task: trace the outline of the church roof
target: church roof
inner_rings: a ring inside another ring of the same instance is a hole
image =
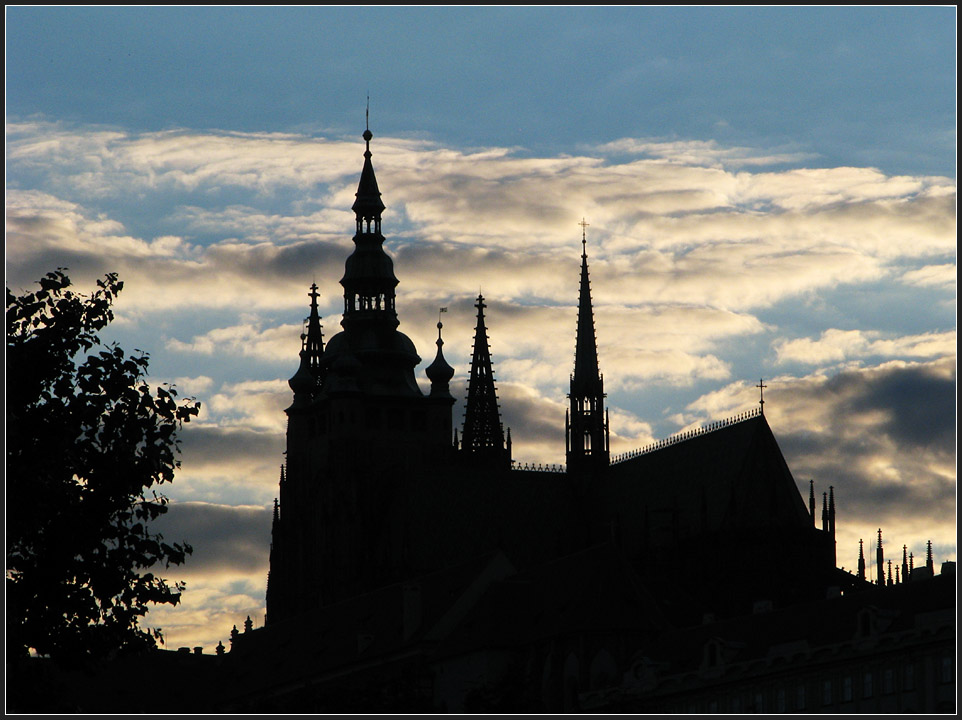
[[[606,507],[647,508],[649,528],[656,534],[659,527],[673,526],[676,533],[691,535],[723,531],[727,529],[772,527],[789,528],[812,527],[812,521],[765,416],[759,413],[745,419],[612,465],[602,489]]]

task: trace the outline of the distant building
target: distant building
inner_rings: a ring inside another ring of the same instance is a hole
[[[565,468],[521,467],[511,459],[511,434],[502,425],[482,296],[478,295],[474,346],[461,434],[453,425],[450,383],[455,371],[445,360],[440,320],[435,358],[426,370],[430,392],[420,391],[413,372],[420,359],[412,342],[399,330],[393,264],[383,247],[381,198],[366,129],[364,161],[356,196],[354,250],[345,263],[343,329],[324,343],[315,287],[288,410],[287,451],[274,512],[265,627],[235,636],[229,656],[239,682],[223,686],[223,707],[234,710],[614,710],[667,712],[902,711],[954,708],[954,679],[943,682],[953,646],[954,581],[926,582],[905,563],[897,587],[885,588],[881,530],[877,550],[877,586],[867,582],[863,555],[857,577],[836,568],[834,486],[824,493],[819,527],[813,482],[807,508],[762,411],[764,406],[618,457],[611,457],[604,385],[597,352],[584,222],[574,364],[565,423]]]

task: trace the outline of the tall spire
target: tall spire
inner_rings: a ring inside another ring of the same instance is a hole
[[[591,298],[586,246],[586,228],[589,224],[582,219],[582,256],[574,371],[570,378],[569,389],[569,418],[566,424],[566,448],[568,472],[585,473],[607,467],[609,463],[609,433],[606,413],[603,408],[605,395],[603,387],[603,377],[599,371],[597,346]]]
[[[480,293],[475,306],[478,311],[472,360],[469,378],[461,445],[463,453],[475,461],[507,466],[511,463],[506,451],[503,427],[501,421],[484,314],[485,305],[483,297]]]
[[[573,380],[579,387],[594,389],[594,385],[600,382],[599,366],[592,306],[586,248],[586,236],[585,229],[589,224],[582,220],[580,224],[583,231],[582,245],[583,244],[578,315],[578,323],[576,331],[576,341],[575,366]]]
[[[816,513],[816,504],[814,486],[814,480],[810,478],[809,510],[813,523],[815,523]]]
[[[909,563],[908,556],[907,545],[903,545],[902,572],[902,582],[908,582],[909,578]]]

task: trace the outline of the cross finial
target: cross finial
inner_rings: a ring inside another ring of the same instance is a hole
[[[369,113],[370,97],[368,92],[367,96],[366,109],[366,130],[369,130]]]
[[[586,222],[584,218],[578,223],[577,224],[581,226],[583,231],[583,246],[586,242],[586,233],[585,229],[590,224]]]
[[[769,387],[763,383],[763,379],[760,379],[759,385],[754,386],[760,389],[760,403],[761,413],[764,414],[764,389]]]

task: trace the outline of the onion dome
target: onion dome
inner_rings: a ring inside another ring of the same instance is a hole
[[[425,372],[427,376],[431,381],[431,390],[430,395],[433,397],[440,396],[451,397],[449,389],[449,383],[453,376],[455,371],[445,360],[442,349],[443,343],[441,336],[442,322],[437,322],[438,334],[438,338],[436,342],[437,350],[436,356],[431,365],[426,368]]]

